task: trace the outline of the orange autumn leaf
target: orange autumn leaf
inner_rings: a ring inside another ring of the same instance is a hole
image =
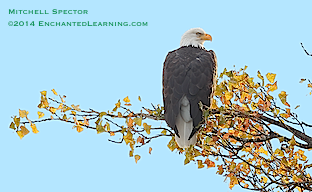
[[[129,118],[128,121],[127,125],[128,127],[132,127],[133,126],[133,122],[132,118]]]
[[[135,157],[135,160],[136,164],[138,161],[138,159],[139,161],[141,157],[139,155],[135,155],[134,159]]]
[[[139,143],[144,144],[144,140],[140,135],[137,139],[137,143]]]
[[[72,127],[75,128],[77,131],[79,133],[83,131],[83,129],[80,125],[76,125]]]
[[[207,168],[215,167],[215,163],[207,158],[204,163],[207,164]]]
[[[150,148],[149,146],[149,154],[151,154],[152,150],[151,146]]]

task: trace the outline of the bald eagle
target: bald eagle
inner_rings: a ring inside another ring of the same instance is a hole
[[[217,61],[214,51],[211,50],[207,51],[204,47],[205,40],[212,41],[212,37],[200,28],[192,28],[184,33],[181,39],[180,48],[177,49],[168,53],[165,60],[163,68],[163,98],[165,113],[165,120],[169,126],[175,131],[175,139],[180,148],[185,148],[195,144],[197,140],[196,136],[200,128],[199,124],[202,120],[202,112],[199,107],[200,100],[205,105],[210,106],[212,95],[215,88],[216,80]]]

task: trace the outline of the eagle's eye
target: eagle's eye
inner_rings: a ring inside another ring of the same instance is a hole
[[[197,32],[196,31],[196,35],[201,35],[203,33]]]

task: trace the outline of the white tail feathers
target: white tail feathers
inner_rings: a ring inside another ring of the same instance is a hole
[[[185,95],[181,100],[180,108],[180,112],[176,120],[176,126],[178,131],[179,137],[176,135],[175,134],[175,139],[180,148],[186,148],[190,146],[190,145],[194,145],[196,142],[196,137],[197,133],[193,135],[193,136],[189,141],[188,139],[194,127],[193,125],[193,121],[190,114],[190,105],[189,101]]]

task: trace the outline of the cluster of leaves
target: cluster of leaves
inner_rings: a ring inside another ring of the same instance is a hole
[[[65,101],[66,96],[61,96],[52,88],[52,93],[60,98],[58,99],[47,97],[47,91],[41,91],[41,99],[38,107],[40,110],[44,110],[49,113],[49,117],[44,118],[45,114],[41,111],[37,112],[38,116],[38,120],[31,120],[28,118],[29,112],[25,110],[19,110],[19,116],[12,116],[13,121],[12,121],[9,127],[15,130],[18,135],[21,139],[30,132],[27,128],[26,124],[29,124],[35,134],[39,132],[36,126],[37,123],[48,121],[60,121],[73,124],[73,128],[79,133],[83,131],[86,128],[92,129],[96,130],[97,134],[106,133],[113,137],[117,134],[122,135],[118,141],[109,139],[109,141],[116,143],[124,143],[130,147],[129,156],[134,158],[136,163],[141,158],[140,155],[134,155],[134,150],[136,147],[140,147],[148,143],[153,139],[162,136],[173,136],[173,133],[170,129],[161,127],[155,128],[143,121],[146,119],[163,120],[163,107],[159,106],[155,107],[152,109],[142,108],[145,112],[144,114],[142,110],[138,113],[134,113],[127,107],[131,106],[130,100],[127,95],[123,100],[123,105],[119,99],[112,111],[99,112],[92,109],[86,110],[81,110],[79,105],[67,105]],[[124,125],[119,125],[113,121],[117,119],[124,119]],[[148,151],[150,155],[153,149],[149,147]],[[154,135],[151,136],[151,131],[154,130]],[[24,117],[27,121],[21,121]],[[140,96],[137,100],[141,101]],[[114,126],[110,127],[112,123]],[[93,121],[94,125],[90,122]]]
[[[141,111],[137,113],[130,110],[131,106],[129,97],[117,102],[111,111],[99,112],[92,109],[86,110],[81,110],[78,105],[66,105],[65,96],[58,95],[55,90],[51,92],[60,99],[49,98],[46,91],[41,91],[41,99],[38,108],[49,113],[49,117],[44,118],[44,112],[38,111],[38,120],[31,121],[28,117],[28,111],[20,110],[19,117],[14,116],[10,128],[14,129],[21,139],[29,133],[26,124],[30,124],[33,132],[38,133],[36,126],[39,122],[56,120],[73,124],[73,128],[80,132],[87,128],[96,130],[98,134],[107,133],[112,137],[121,136],[117,139],[108,141],[116,143],[124,143],[130,147],[129,156],[134,158],[137,163],[141,156],[133,153],[136,147],[140,147],[159,137],[172,137],[167,146],[171,150],[185,155],[184,165],[190,162],[196,162],[199,168],[217,167],[217,174],[222,175],[230,180],[230,189],[237,185],[247,189],[262,191],[271,191],[278,189],[285,191],[293,191],[296,187],[299,191],[312,189],[312,177],[306,172],[312,165],[308,161],[303,149],[312,149],[312,139],[303,132],[293,127],[297,126],[302,129],[306,126],[312,126],[298,120],[297,115],[291,111],[286,92],[282,91],[278,94],[279,100],[284,107],[278,107],[272,93],[277,90],[276,74],[268,73],[265,78],[258,72],[259,82],[255,82],[253,78],[248,75],[244,69],[227,71],[226,69],[222,72],[214,93],[214,98],[211,106],[204,106],[200,103],[204,118],[201,130],[197,136],[197,144],[186,149],[179,148],[175,141],[173,131],[165,127],[153,127],[147,123],[146,119],[159,120],[164,120],[164,108],[159,106],[148,109],[143,107]],[[274,131],[274,126],[279,127],[292,134],[291,138]],[[116,123],[119,119],[123,119],[122,123]],[[26,121],[21,121],[21,118],[26,118]],[[152,148],[147,150],[151,154]],[[299,142],[300,140],[306,143]]]
[[[276,189],[292,191],[296,188],[300,191],[304,189],[311,190],[312,179],[307,171],[312,165],[309,164],[303,150],[297,148],[311,148],[311,138],[287,124],[297,125],[303,128],[303,126],[311,126],[298,121],[296,114],[292,113],[287,99],[287,95],[285,91],[281,91],[278,95],[281,102],[286,108],[278,107],[274,98],[271,93],[277,90],[277,81],[275,81],[275,74],[268,73],[266,76],[269,83],[265,84],[265,80],[259,71],[257,75],[261,81],[260,83],[255,83],[253,78],[245,72],[246,68],[239,71],[227,71],[226,69],[221,73],[220,77],[225,79],[217,85],[215,92],[215,99],[210,108],[203,109],[206,122],[203,129],[198,136],[197,148],[193,150],[198,152],[190,154],[186,150],[186,160],[193,160],[197,157],[206,157],[205,162],[208,168],[213,164],[209,158],[213,157],[220,162],[217,173],[230,179],[230,188],[239,185],[244,188],[252,190],[265,191],[272,191]],[[289,138],[274,131],[274,125],[282,128],[294,135]],[[204,167],[201,160],[197,160],[199,168]],[[296,141],[295,137],[303,141],[308,144],[303,144]],[[273,139],[278,140],[274,144],[275,148],[273,150]]]

